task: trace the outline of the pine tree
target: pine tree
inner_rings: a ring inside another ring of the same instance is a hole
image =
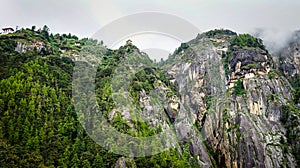
[[[100,168],[104,167],[103,160],[101,156],[97,153],[97,154],[94,159],[92,166],[96,168]]]
[[[71,161],[71,167],[74,168],[78,168],[80,165],[80,160],[78,159],[78,155],[75,153],[73,156],[72,160]]]
[[[23,139],[27,140],[28,139],[30,138],[30,123],[28,119],[28,117],[26,117],[26,118],[23,125],[24,126]]]
[[[91,168],[90,162],[88,160],[84,160],[82,164],[82,167],[85,168]]]

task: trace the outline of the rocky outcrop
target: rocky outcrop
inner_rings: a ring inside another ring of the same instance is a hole
[[[276,53],[275,53],[273,58],[277,65],[278,69],[282,71],[284,76],[287,78],[292,78],[296,76],[300,76],[300,37],[299,39],[300,32],[298,31],[294,33],[293,37],[297,37],[293,39],[292,39],[288,45],[287,46]]]
[[[222,105],[217,107],[214,115],[208,115],[209,121],[208,119],[204,126],[206,135],[212,135],[207,137],[208,142],[216,152],[222,152],[218,156],[219,164],[224,165],[227,167],[250,167],[279,167],[284,163],[288,164],[291,167],[295,167],[295,162],[292,154],[283,152],[285,147],[281,140],[285,138],[285,131],[284,126],[280,121],[282,114],[281,107],[288,102],[286,101],[290,98],[289,89],[284,85],[284,81],[278,80],[271,80],[266,76],[258,76],[257,78],[249,79],[242,81],[247,89],[247,94],[243,96],[230,95],[229,97],[224,100],[220,100]],[[274,94],[278,96],[275,101],[269,97]],[[214,123],[221,123],[215,127]],[[213,134],[210,132],[218,132],[217,134]]]
[[[174,131],[177,139],[172,139],[173,134],[168,134],[167,147],[176,148],[182,155],[184,143],[188,145],[190,162],[196,161],[198,167],[297,167],[297,151],[299,144],[300,126],[299,107],[292,102],[294,90],[286,77],[299,74],[298,55],[293,53],[286,61],[287,65],[279,65],[285,76],[279,73],[270,54],[262,47],[253,47],[256,40],[251,39],[251,46],[243,45],[236,47],[231,41],[237,37],[236,33],[228,32],[222,35],[223,31],[216,31],[219,33],[210,32],[209,36],[201,35],[185,44],[183,49],[174,53],[163,66],[171,83],[176,85],[176,91],[159,79],[155,79],[153,91],[148,92],[143,88],[139,93],[139,106],[141,110],[140,117],[154,128],[160,127],[163,131],[170,132]],[[110,120],[114,119],[115,113],[120,112],[123,118],[130,124],[130,114],[129,110],[112,111],[109,115]],[[120,167],[126,167],[126,158],[120,158],[116,164]],[[136,129],[132,123],[132,130]]]
[[[252,47],[239,48],[231,47],[227,39],[217,41],[223,45],[214,45],[208,38],[202,37],[191,42],[189,47],[175,56],[175,61],[167,70],[172,79],[178,84],[178,90],[181,95],[180,106],[185,107],[185,111],[181,109],[175,123],[179,137],[184,140],[189,140],[191,153],[196,154],[201,162],[206,163],[199,166],[208,165],[222,167],[279,167],[283,166],[292,167],[298,167],[293,154],[291,145],[287,145],[286,126],[281,121],[284,112],[283,107],[291,105],[292,94],[293,90],[286,79],[278,74],[269,75],[275,72],[272,58],[265,49]],[[241,80],[245,94],[239,95],[234,94],[236,80]],[[229,73],[229,77],[226,77],[224,64],[228,63]],[[188,123],[194,124],[198,126],[187,129],[183,126]],[[184,120],[180,121],[180,117],[182,113],[189,114]],[[195,140],[195,136],[201,137],[202,140]],[[224,48],[231,48],[226,54]],[[224,62],[225,57],[229,57],[228,62]],[[229,83],[230,87],[225,87],[225,83]],[[198,131],[202,132],[197,134]]]
[[[259,48],[249,49],[241,49],[233,48],[231,52],[230,58],[229,63],[230,61],[230,69],[233,73],[231,74],[231,78],[243,78],[248,74],[252,73],[253,74],[266,74],[270,71],[271,61],[270,57],[266,51]]]
[[[45,46],[44,42],[40,41],[36,41],[36,42],[28,44],[20,43],[22,42],[17,42],[17,47],[16,45],[15,51],[19,52],[20,53],[24,53],[28,51],[32,51],[36,50],[37,53],[40,53],[44,47],[45,50]]]
[[[115,167],[116,168],[135,168],[137,167],[133,159],[131,158],[120,157],[117,161]]]

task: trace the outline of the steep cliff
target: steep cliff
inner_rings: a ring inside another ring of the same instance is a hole
[[[202,141],[194,142],[194,138],[193,131],[185,138],[189,138],[191,142],[191,152],[199,156],[201,160],[208,164],[223,167],[278,167],[282,166],[293,167],[297,167],[296,158],[298,163],[299,161],[299,114],[299,109],[292,100],[294,91],[289,82],[275,67],[272,58],[264,47],[261,40],[254,38],[249,35],[237,35],[232,32],[216,30],[200,36],[188,43],[185,48],[174,56],[170,67],[166,70],[171,77],[178,85],[178,92],[182,94],[181,103],[187,105],[192,114],[189,122],[196,125],[195,129],[201,130]],[[205,157],[206,153],[210,157],[210,161]],[[197,150],[197,148],[202,149],[205,143],[205,150]],[[294,61],[290,64],[297,67]],[[288,72],[294,73],[295,68]],[[194,151],[202,151],[198,153],[194,153]],[[183,88],[188,86],[187,91]],[[287,74],[288,77],[293,74]],[[289,124],[291,120],[293,124]]]

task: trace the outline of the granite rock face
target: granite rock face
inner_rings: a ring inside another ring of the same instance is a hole
[[[278,69],[282,71],[284,76],[287,78],[292,78],[300,75],[300,40],[299,35],[300,37],[300,32],[298,31],[296,32],[295,32],[293,36],[294,38],[289,42],[287,46],[282,49],[274,54],[274,61],[275,61],[278,68]]]
[[[16,45],[15,51],[19,52],[20,53],[26,53],[28,51],[34,51],[34,50],[38,53],[39,53],[43,50],[42,49],[48,50],[45,46],[44,42],[40,41],[35,41],[37,42],[33,42],[29,44],[24,44],[20,42],[17,42],[17,47]]]
[[[299,77],[299,65],[298,48],[300,48],[300,41],[296,42],[281,51],[279,55],[271,56],[267,50],[262,47],[257,47],[252,43],[247,47],[247,43],[238,47],[231,42],[239,36],[235,32],[219,30],[214,32],[205,33],[186,43],[165,61],[161,68],[167,73],[169,81],[176,86],[176,93],[161,81],[156,79],[155,91],[167,101],[161,101],[163,108],[156,113],[155,108],[150,101],[153,95],[142,90],[140,94],[140,106],[143,110],[143,116],[152,127],[160,126],[163,131],[169,131],[173,129],[177,139],[171,139],[173,135],[169,134],[168,147],[176,148],[181,154],[183,149],[182,144],[188,144],[191,160],[196,161],[199,167],[297,167],[299,163],[300,135],[300,108],[293,101],[295,89],[291,85],[292,78]],[[118,161],[118,167],[126,167],[124,158]],[[124,113],[122,117],[130,123],[130,119]]]
[[[234,72],[230,78],[243,77],[247,74],[252,73],[259,73],[263,74],[267,73],[270,69],[271,64],[271,60],[268,55],[267,52],[259,48],[251,49],[237,49],[233,48],[232,55],[230,59],[230,69]]]
[[[237,48],[230,46],[230,39],[234,39],[236,35],[223,35],[214,38],[202,36],[188,43],[189,47],[176,55],[173,62],[167,71],[173,81],[178,83],[178,90],[181,96],[180,105],[185,107],[185,110],[180,110],[178,118],[183,114],[180,113],[190,114],[185,119],[176,123],[178,125],[177,130],[179,137],[186,141],[190,141],[190,150],[193,155],[197,155],[199,162],[199,166],[208,165],[222,167],[279,167],[283,166],[292,167],[298,167],[292,149],[297,144],[290,143],[286,134],[287,130],[286,124],[281,119],[285,112],[283,109],[287,106],[293,106],[292,100],[293,89],[287,79],[279,73],[275,73],[276,69],[271,56],[266,49],[251,47]],[[283,72],[288,76],[297,74],[300,71],[297,68],[297,54],[293,54],[288,65],[294,65]],[[237,80],[242,81],[242,86],[243,94],[235,94]],[[228,64],[229,74],[225,76],[225,64]],[[197,126],[192,126],[187,129],[182,126],[188,124]],[[299,116],[295,115],[296,119],[292,120],[299,122]],[[298,134],[298,130],[292,129]],[[282,69],[287,65],[282,65]],[[299,128],[299,124],[294,126]],[[216,40],[219,44],[215,45]],[[202,137],[198,139],[194,137]],[[276,75],[269,75],[272,73]]]

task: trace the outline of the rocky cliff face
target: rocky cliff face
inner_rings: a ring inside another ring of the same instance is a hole
[[[24,44],[20,42],[17,42],[17,47],[16,45],[15,51],[19,52],[20,53],[26,53],[28,51],[36,50],[37,53],[40,53],[41,52],[43,48],[46,50],[48,49],[45,49],[46,48],[44,42],[40,41],[38,41],[30,44]]]
[[[300,72],[300,48],[300,39],[299,41],[300,32],[298,31],[296,32],[295,32],[293,36],[294,38],[290,40],[289,44],[284,48],[280,51],[274,54],[274,59],[277,64],[278,68],[282,71],[284,76],[288,78],[293,78],[291,77],[299,76]]]
[[[267,50],[261,45],[259,40],[244,36],[241,42],[246,41],[258,41],[240,46],[234,44],[234,40],[240,38],[233,33],[220,32],[209,37],[202,35],[188,43],[188,47],[174,56],[173,62],[167,71],[172,81],[178,84],[178,91],[181,95],[180,105],[185,105],[186,110],[180,110],[180,113],[189,113],[188,117],[183,120],[176,123],[178,129],[179,137],[190,142],[190,151],[193,155],[197,155],[199,166],[207,167],[211,166],[226,167],[297,167],[296,159],[300,157],[294,153],[299,152],[299,147],[294,150],[298,143],[296,142],[299,138],[299,109],[292,100],[294,91],[289,82],[285,77],[296,76],[299,72],[297,44],[293,44],[290,48],[284,49],[282,55],[288,51],[293,50],[294,52],[287,57],[285,63],[279,66],[283,71],[284,77],[275,67],[271,55],[269,55]],[[286,117],[293,121],[293,126],[287,126],[286,121],[282,122],[284,117]],[[195,126],[187,130],[181,128],[188,123]],[[286,116],[286,113],[293,116],[293,120]],[[291,107],[288,111],[286,107]],[[178,113],[178,118],[182,115]]]

